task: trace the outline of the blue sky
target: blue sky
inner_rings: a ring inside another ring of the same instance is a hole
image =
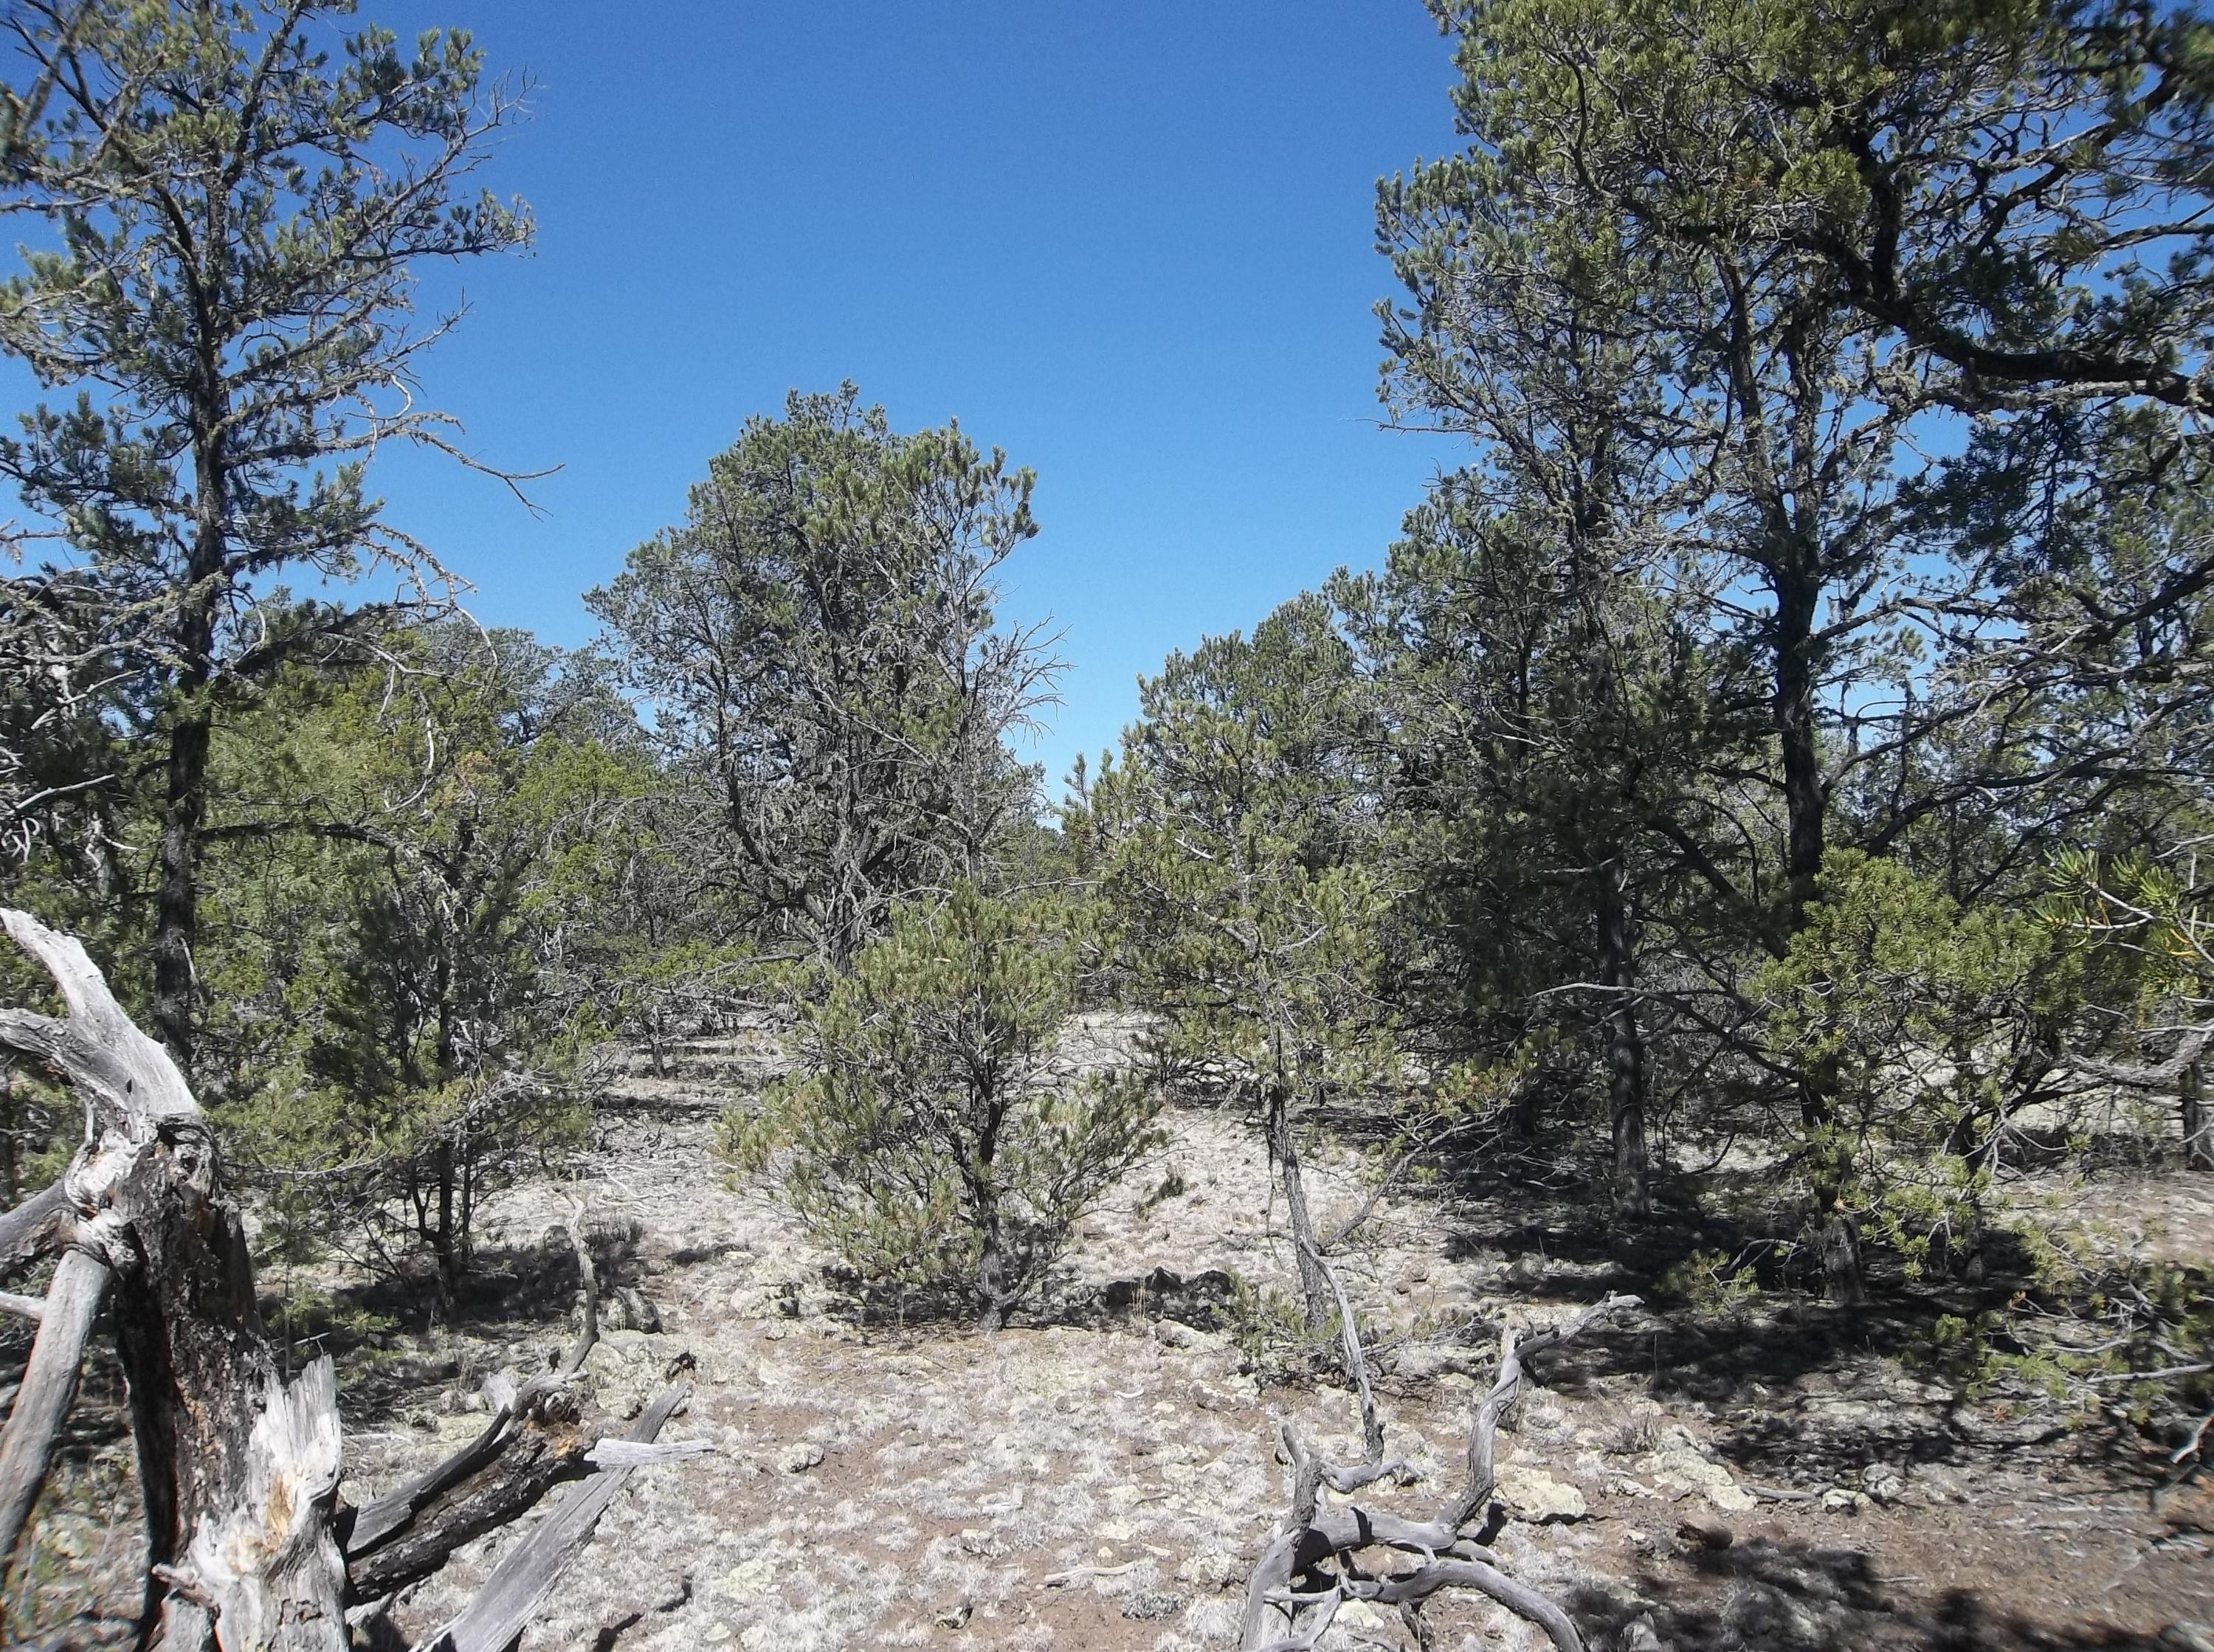
[[[1109,744],[1135,710],[1135,677],[1205,633],[1243,626],[1338,565],[1376,561],[1429,475],[1460,457],[1449,442],[1379,430],[1373,303],[1392,283],[1372,243],[1374,180],[1451,146],[1449,51],[1417,0],[1123,0],[1113,5],[937,0],[603,6],[542,0],[365,0],[362,14],[403,32],[449,21],[474,28],[492,66],[529,73],[534,114],[503,141],[486,180],[530,200],[540,223],[536,253],[462,271],[470,315],[425,364],[429,399],[464,418],[472,450],[513,468],[563,467],[533,489],[546,514],[533,519],[492,483],[422,454],[388,452],[374,472],[393,516],[474,582],[479,615],[575,644],[592,633],[578,595],[616,571],[629,548],[682,514],[685,491],[749,414],[850,377],[903,429],[958,418],[975,438],[1036,469],[1041,534],[1010,565],[1005,610],[1020,620],[1052,616],[1065,632],[1064,704],[1036,753],[1056,780],[1075,753]]]

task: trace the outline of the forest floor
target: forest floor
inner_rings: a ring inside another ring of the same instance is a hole
[[[1292,1281],[1259,1134],[1232,1110],[1178,1109],[1167,1149],[1087,1221],[1043,1311],[1001,1334],[865,1321],[761,1187],[734,1186],[710,1149],[714,1111],[758,1077],[761,1047],[741,1039],[690,1046],[673,1078],[633,1080],[601,1113],[584,1192],[594,1225],[619,1237],[602,1271],[651,1301],[661,1328],[606,1330],[587,1367],[596,1405],[621,1417],[680,1376],[695,1393],[664,1436],[708,1441],[703,1458],[637,1472],[524,1651],[673,1652],[717,1647],[785,1652],[873,1646],[1174,1651],[1230,1646],[1245,1576],[1284,1511],[1286,1474],[1275,1458],[1278,1417],[1347,1456],[1359,1455],[1354,1397],[1330,1383],[1275,1386],[1244,1350],[1230,1279],[1284,1289]],[[1495,1544],[1513,1570],[1567,1603],[1597,1651],[2083,1652],[2193,1647],[2182,1625],[2214,1623],[2214,1502],[2195,1487],[2154,1504],[2161,1454],[2131,1436],[2061,1426],[2031,1406],[1962,1405],[1918,1359],[1930,1314],[1888,1296],[1860,1314],[1772,1292],[1725,1311],[1638,1313],[1544,1358],[1501,1439],[1502,1488],[1519,1513]],[[1642,1289],[1670,1241],[1592,1227],[1587,1207],[1524,1182],[1387,1199],[1343,1271],[1379,1342],[1380,1399],[1392,1448],[1428,1472],[1391,1497],[1421,1515],[1453,1487],[1474,1397],[1489,1381],[1503,1325],[1544,1323],[1612,1289]],[[486,1210],[478,1294],[456,1325],[413,1323],[387,1288],[358,1293],[401,1322],[340,1357],[351,1499],[360,1503],[474,1432],[477,1385],[503,1363],[537,1369],[564,1339],[574,1270],[560,1233],[579,1184],[519,1187]],[[96,1370],[16,1604],[82,1610],[102,1582],[128,1596],[134,1515],[114,1491],[128,1454]],[[2214,1197],[2179,1174],[2106,1189],[2116,1206],[2170,1213],[2137,1229],[2151,1246],[2214,1223]],[[394,1612],[410,1638],[435,1628],[529,1523],[479,1543]],[[1427,1615],[1438,1649],[1538,1648],[1542,1637],[1487,1601],[1439,1600]],[[1366,1166],[1350,1151],[1307,1167],[1321,1226],[1359,1203]],[[1325,1649],[1409,1645],[1397,1619],[1356,1606],[1340,1613]],[[1727,1548],[1678,1532],[1691,1517],[1728,1528]]]

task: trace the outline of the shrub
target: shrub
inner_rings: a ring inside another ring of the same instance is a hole
[[[784,1198],[813,1234],[872,1285],[908,1293],[957,1290],[971,1299],[983,1329],[995,1330],[1059,1254],[1076,1222],[1119,1177],[1159,1143],[1156,1102],[1133,1074],[1077,1073],[1056,1055],[1061,1030],[1078,1001],[1079,910],[1062,899],[998,899],[963,883],[940,905],[907,904],[803,1019],[800,1070],[769,1090],[760,1114],[726,1117],[723,1146],[744,1166],[779,1169]]]

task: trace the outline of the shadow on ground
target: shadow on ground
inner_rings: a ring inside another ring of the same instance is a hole
[[[1572,1609],[1595,1646],[1634,1648],[1654,1641],[1637,1629],[1640,1620],[1661,1645],[1712,1652],[2157,1652],[2156,1639],[2093,1625],[2057,1628],[2023,1620],[1972,1591],[1947,1590],[1926,1600],[1908,1597],[1875,1575],[1868,1557],[1855,1551],[1756,1539],[1720,1552],[1697,1555],[1689,1570],[1654,1569],[1633,1580],[1641,1601],[1631,1606],[1602,1591],[1587,1590],[1571,1600]]]

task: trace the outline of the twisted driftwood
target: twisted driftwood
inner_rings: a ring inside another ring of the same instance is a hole
[[[1385,1478],[1405,1477],[1404,1461],[1387,1460],[1361,1344],[1346,1295],[1334,1270],[1317,1252],[1312,1257],[1337,1299],[1344,1360],[1361,1406],[1365,1456],[1358,1464],[1329,1464],[1318,1456],[1287,1423],[1281,1432],[1293,1478],[1290,1519],[1264,1552],[1248,1581],[1238,1644],[1242,1652],[1303,1652],[1318,1643],[1344,1602],[1356,1600],[1397,1606],[1420,1638],[1416,1613],[1428,1596],[1448,1588],[1473,1588],[1543,1629],[1560,1652],[1585,1652],[1581,1635],[1565,1612],[1538,1590],[1505,1574],[1495,1554],[1463,1532],[1471,1521],[1489,1512],[1495,1486],[1495,1441],[1499,1423],[1521,1387],[1529,1356],[1568,1341],[1602,1319],[1639,1304],[1636,1296],[1612,1295],[1553,1326],[1520,1338],[1511,1328],[1503,1334],[1499,1372],[1474,1419],[1468,1448],[1466,1483],[1428,1521],[1418,1521],[1353,1501],[1333,1509],[1321,1506],[1324,1486],[1349,1497]],[[1353,1556],[1369,1548],[1389,1550],[1415,1559],[1410,1570],[1376,1576],[1355,1565]]]
[[[651,1445],[682,1394],[673,1391],[645,1414],[625,1442],[586,1439],[566,1387],[590,1344],[593,1313],[561,1373],[525,1384],[495,1377],[487,1429],[444,1462],[358,1512],[340,1506],[341,1433],[333,1368],[327,1357],[287,1381],[259,1316],[254,1277],[237,1208],[223,1191],[220,1152],[210,1124],[167,1052],[131,1022],[80,944],[21,912],[0,908],[0,925],[54,978],[69,1013],[64,1019],[0,1008],[0,1049],[34,1058],[72,1083],[87,1109],[86,1143],[55,1185],[0,1216],[0,1277],[52,1257],[56,1271],[42,1304],[5,1303],[38,1324],[25,1377],[0,1436],[0,1564],[11,1557],[49,1469],[56,1434],[76,1393],[84,1350],[103,1298],[111,1301],[119,1356],[127,1381],[149,1531],[150,1567],[138,1645],[171,1652],[345,1652],[361,1606],[430,1575],[458,1547],[527,1509],[560,1478],[590,1474],[533,1541],[502,1564],[480,1599],[432,1639],[439,1652],[503,1652],[576,1554],[633,1467],[696,1450]]]

